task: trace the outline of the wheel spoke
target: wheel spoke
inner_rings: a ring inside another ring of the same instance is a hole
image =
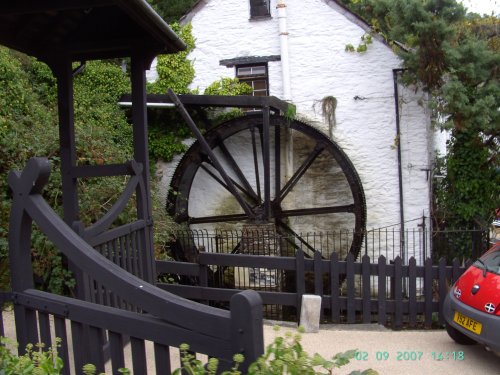
[[[232,192],[226,184],[216,175],[211,171],[204,165],[203,164],[199,167],[202,169],[208,174],[223,187],[229,192],[232,194]],[[247,196],[254,204],[258,204],[257,198],[251,194],[234,180],[230,179],[235,187],[237,188]]]
[[[258,195],[259,201],[262,201],[262,197],[260,183],[260,176],[258,162],[257,151],[256,138],[255,131],[255,127],[252,126],[250,129],[251,134],[252,146],[254,165],[255,174],[256,180],[257,193]]]
[[[316,249],[313,247],[291,228],[281,220],[276,220],[277,229],[281,234],[285,236],[285,240],[293,246],[297,250],[304,250],[302,246],[298,246],[293,239],[299,240],[302,245],[304,245],[307,250],[306,255],[313,258]],[[280,227],[285,230],[284,234],[279,230]],[[292,236],[292,239],[289,237]]]
[[[281,211],[281,217],[299,216],[314,215],[326,214],[337,213],[354,213],[355,207],[354,203],[349,205],[337,206],[321,207],[307,208],[301,209],[285,210]]]
[[[275,140],[274,144],[275,150],[275,197],[278,197],[280,195],[281,177],[281,164],[280,166],[281,160],[281,129],[278,125],[275,128]]]
[[[307,171],[312,164],[319,155],[324,149],[324,145],[317,143],[314,149],[308,156],[290,179],[283,188],[280,192],[279,196],[274,199],[274,204],[278,204],[282,201],[298,182]]]
[[[252,197],[255,201],[259,202],[260,200],[259,198],[248,181],[246,177],[239,167],[235,160],[230,153],[225,145],[223,141],[220,141],[219,147],[225,157],[227,161],[238,177],[243,185],[245,189],[244,191],[247,195]]]
[[[212,223],[223,222],[242,221],[248,219],[248,216],[245,214],[234,214],[230,215],[219,215],[215,216],[197,217],[191,217],[188,219],[188,223],[193,224]]]
[[[245,200],[240,196],[235,187],[208,143],[194,122],[182,103],[174,92],[170,89],[168,89],[168,95],[177,108],[183,118],[208,156],[231,192],[249,218],[254,218],[255,216]]]
[[[268,106],[263,109],[263,121],[262,144],[263,161],[264,173],[264,219],[267,220],[269,219],[271,199],[270,196],[270,145],[270,120],[269,122],[270,110]]]

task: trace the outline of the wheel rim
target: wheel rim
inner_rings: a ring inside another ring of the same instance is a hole
[[[307,240],[305,233],[318,232],[335,229],[341,229],[352,234],[350,240],[342,245],[341,257],[345,257],[349,251],[357,257],[361,249],[366,219],[366,205],[360,178],[346,154],[337,145],[316,129],[302,122],[295,120],[290,121],[280,116],[271,116],[269,123],[269,137],[266,145],[265,130],[261,115],[251,115],[230,120],[208,131],[205,135],[205,139],[220,160],[240,194],[251,208],[254,217],[250,218],[239,205],[202,149],[199,142],[195,142],[180,161],[172,178],[167,204],[168,211],[178,222],[187,223],[193,228],[224,229],[240,229],[244,223],[274,222],[278,233],[291,236],[295,244],[310,250],[316,249]],[[266,147],[269,155],[266,169]],[[293,147],[290,146],[289,138],[293,138]]]

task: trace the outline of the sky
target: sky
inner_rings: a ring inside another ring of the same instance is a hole
[[[498,15],[500,14],[500,0],[463,0],[461,1],[468,10],[477,13],[482,14],[480,15],[486,14],[490,15],[493,11],[493,14]]]

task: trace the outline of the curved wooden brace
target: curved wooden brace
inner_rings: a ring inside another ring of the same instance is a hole
[[[129,162],[129,167],[131,171],[131,178],[128,183],[123,192],[112,207],[110,209],[102,218],[84,230],[83,237],[89,239],[94,237],[104,232],[111,225],[126,206],[131,197],[138,186],[141,194],[144,194],[144,185],[140,177],[142,172],[143,165],[133,160]]]
[[[230,338],[231,334],[229,324],[230,312],[192,302],[160,289],[129,273],[97,252],[81,237],[74,231],[56,214],[39,193],[44,184],[48,179],[50,167],[47,159],[36,158],[31,159],[23,172],[11,172],[9,176],[9,183],[14,193],[14,198],[11,222],[10,245],[11,259],[16,265],[21,262],[25,267],[32,259],[22,250],[29,249],[30,236],[27,236],[25,230],[32,227],[30,222],[34,221],[53,244],[77,266],[125,300],[130,302],[145,311],[180,327],[188,327],[201,333],[215,337]],[[21,291],[27,288],[31,288],[30,283],[23,283],[13,286],[14,291]],[[17,279],[29,279],[25,275],[18,275]],[[17,272],[13,267],[12,273]]]

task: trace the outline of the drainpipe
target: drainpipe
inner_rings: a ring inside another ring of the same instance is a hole
[[[405,226],[404,207],[403,184],[402,170],[401,159],[401,138],[400,123],[399,100],[399,95],[397,79],[398,77],[398,73],[404,72],[404,69],[393,69],[394,94],[395,104],[396,128],[397,145],[398,167],[399,190],[400,212],[400,244],[401,248],[400,251],[403,264],[406,264],[405,243]]]
[[[290,78],[288,46],[287,14],[285,0],[278,0],[277,6],[276,6],[278,14],[281,55],[282,76],[283,86],[283,99],[286,101],[291,101]]]
[[[283,96],[283,100],[290,102],[291,100],[290,77],[288,43],[287,14],[285,0],[278,0],[276,8],[277,9],[279,24],[280,47],[281,59]],[[284,174],[286,180],[293,175],[293,137],[291,129],[287,128],[285,132],[286,141],[285,142],[285,169]]]

